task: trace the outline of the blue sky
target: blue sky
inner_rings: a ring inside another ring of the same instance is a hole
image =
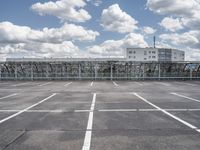
[[[200,0],[113,0],[55,0],[51,1],[47,0],[20,0],[16,1],[10,0],[1,0],[0,11],[0,55],[2,58],[9,57],[108,57],[123,57],[123,51],[128,47],[148,47],[152,46],[152,40],[154,35],[156,35],[157,43],[157,47],[166,47],[182,49],[186,52],[187,60],[199,60],[200,56],[199,50],[200,46],[200,19]]]

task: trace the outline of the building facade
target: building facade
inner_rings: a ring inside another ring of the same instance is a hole
[[[161,48],[127,48],[126,51],[126,59],[132,61],[184,61],[185,59],[185,52],[180,50],[175,49]]]

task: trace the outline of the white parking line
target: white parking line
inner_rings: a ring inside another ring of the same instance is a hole
[[[96,92],[95,94],[94,92],[93,97],[92,103],[90,108],[91,112],[90,110],[89,115],[88,121],[87,128],[85,135],[84,143],[82,149],[83,150],[90,150],[91,141],[92,131],[93,119],[93,115],[94,111],[93,113],[94,109],[96,100]]]
[[[19,86],[29,84],[31,83],[29,82],[25,82],[27,83],[23,83],[12,85],[10,85],[16,87]]]
[[[119,85],[117,83],[113,81],[113,84],[118,87]]]
[[[81,113],[92,112],[92,110],[68,110],[57,109],[53,110],[28,110],[25,112],[38,113],[55,113],[70,112]],[[97,110],[95,111],[104,112],[156,112],[161,110],[155,109],[99,109],[101,110]],[[185,112],[196,111],[200,111],[200,109],[164,109],[165,111],[176,112]],[[18,112],[22,110],[20,110],[0,110],[0,112]]]
[[[42,86],[44,86],[52,83],[53,82],[48,82],[43,84],[37,85],[41,87]]]
[[[11,97],[18,95],[18,93],[13,93],[15,94],[11,94],[3,97],[0,97],[0,100]]]
[[[185,96],[180,94],[175,93],[171,93],[169,94],[175,95],[179,97],[185,98],[193,101],[200,102],[200,100],[199,100]]]
[[[30,109],[48,100],[57,94],[58,93],[55,93],[46,98],[40,101],[39,102],[32,105],[14,114],[1,120],[0,119],[0,124],[6,121],[19,115],[23,113],[24,112],[25,112]]]
[[[136,83],[138,85],[143,86],[143,84],[138,82],[133,82]]]
[[[168,86],[169,88],[170,85],[166,83],[161,82],[157,82],[157,84],[164,85],[164,86]]]
[[[199,129],[195,126],[185,121],[178,117],[177,117],[174,115],[161,108],[150,102],[138,94],[136,93],[133,94],[145,102],[157,109],[161,111],[165,114],[176,120],[185,125],[192,129],[197,130],[195,131],[200,132],[200,129]]]
[[[73,83],[71,82],[68,83],[63,86],[67,86]]]
[[[161,111],[157,109],[101,109],[97,111],[102,112],[137,112],[135,111],[140,112],[148,112]],[[166,111],[172,111],[176,112],[183,111],[200,111],[200,109],[163,109]]]
[[[93,86],[93,83],[95,82],[91,82],[90,86]]]

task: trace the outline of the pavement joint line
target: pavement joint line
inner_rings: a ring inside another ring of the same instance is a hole
[[[169,94],[175,95],[179,97],[185,98],[193,101],[200,102],[200,100],[199,100],[189,97],[179,94],[175,93],[171,93]]]
[[[87,128],[85,135],[85,137],[83,145],[82,150],[90,150],[91,141],[92,133],[93,120],[94,110],[96,99],[96,92],[95,94],[94,92],[93,97],[90,109],[92,111],[90,112],[89,113]]]
[[[53,82],[49,82],[42,84],[36,86],[41,86],[39,87],[47,85],[52,83]]]
[[[93,82],[94,84],[93,80],[90,85],[91,86],[93,86]]]
[[[67,86],[73,83],[71,82],[68,83],[63,86]]]
[[[193,129],[198,132],[200,131],[198,131],[199,129],[197,127],[189,123],[174,115],[163,109],[152,103],[138,94],[137,93],[133,93],[134,95],[142,100],[148,104],[161,111],[165,114],[174,119],[187,126],[192,129]]]
[[[114,81],[113,80],[113,84],[118,87],[119,85]]]
[[[53,93],[53,94],[42,100],[24,109],[12,115],[1,120],[0,119],[0,124],[1,124],[6,121],[15,117],[23,113],[24,112],[25,112],[30,109],[48,100],[54,96],[58,94],[57,93]]]
[[[0,97],[0,100],[11,97],[18,95],[20,93],[15,93],[2,97]]]

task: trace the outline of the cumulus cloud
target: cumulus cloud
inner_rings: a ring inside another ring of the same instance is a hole
[[[84,27],[75,25],[73,24],[69,24],[65,23],[62,27],[58,28],[45,28],[42,30],[36,30],[32,29],[29,27],[25,26],[21,26],[15,25],[9,22],[1,22],[0,25],[0,42],[3,43],[26,43],[31,41],[32,42],[45,42],[56,43],[60,43],[67,40],[72,40],[72,41],[76,40],[83,41],[94,41],[95,39],[99,34],[98,32],[90,30],[86,30]]]
[[[156,13],[166,15],[173,14],[177,16],[186,17],[191,17],[195,15],[196,13],[200,11],[199,4],[200,6],[199,0],[167,0],[147,0],[147,7],[152,11]]]
[[[150,27],[146,26],[142,28],[144,29],[143,30],[145,34],[154,34],[156,31],[157,30]]]
[[[183,25],[182,21],[178,18],[175,19],[171,17],[166,17],[161,21],[160,26],[161,26],[167,30],[168,31],[175,32],[184,28]]]
[[[200,17],[200,0],[162,0],[147,0],[147,4],[146,4],[149,9],[154,12],[161,15],[168,15],[176,17],[182,18],[184,25],[193,30],[198,29],[199,29]]]
[[[55,2],[53,2],[51,1],[43,3],[37,3],[32,5],[31,8],[34,11],[40,14],[41,15],[50,15],[55,16],[63,21],[67,21],[80,22],[84,22],[87,20],[91,19],[91,15],[84,9],[82,8],[87,5],[86,4],[85,0],[59,0]]]
[[[129,47],[148,47],[148,45],[146,41],[144,39],[143,35],[134,33],[131,33],[127,35],[122,39],[120,40],[108,40],[104,42],[99,45],[96,45],[88,47],[87,49],[89,53],[90,54],[100,56],[113,56],[124,57],[124,50]]]
[[[126,33],[131,32],[136,29],[138,29],[137,24],[138,22],[128,14],[126,12],[122,11],[118,4],[113,4],[115,5],[112,5],[106,9],[103,10],[101,17],[101,24],[105,30],[110,31],[122,33]]]
[[[64,42],[56,44],[48,43],[25,43],[13,44],[9,44],[3,45],[5,44],[0,44],[0,52],[5,55],[8,56],[13,56],[17,57],[18,55],[22,57],[22,56],[27,57],[68,57],[75,56],[79,54],[79,48],[76,46],[70,41],[64,41]]]
[[[196,31],[191,31],[183,33],[177,34],[179,33],[166,34],[162,34],[158,37],[164,42],[168,42],[174,45],[179,46],[184,46],[182,45],[193,47],[197,47],[199,46],[199,42],[200,42],[198,38],[198,33],[200,32]]]
[[[9,22],[1,22],[0,25],[0,53],[9,56],[5,54],[13,55],[12,54],[16,56],[20,54],[22,54],[22,56],[32,56],[39,57],[37,56],[54,57],[77,56],[80,52],[78,47],[74,45],[73,41],[94,41],[96,37],[100,34],[99,33],[95,31],[85,29],[84,27],[65,23],[64,25],[59,28],[45,28],[41,30],[36,30],[32,29],[29,27],[25,26],[21,26],[15,25]]]

